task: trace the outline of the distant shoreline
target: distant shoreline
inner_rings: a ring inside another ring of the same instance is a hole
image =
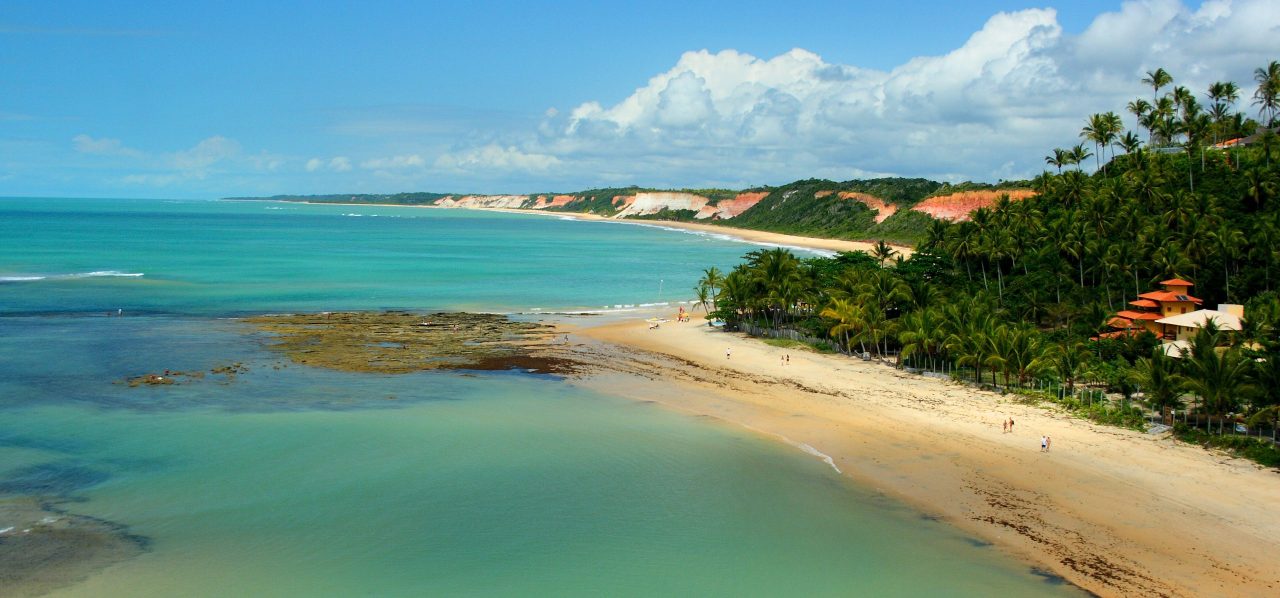
[[[311,205],[364,206],[486,211],[519,214],[531,214],[564,218],[576,220],[618,223],[661,228],[678,229],[722,235],[740,241],[755,244],[829,252],[848,252],[859,251],[870,252],[874,246],[872,242],[812,237],[693,222],[611,218],[594,214],[566,212],[552,212],[537,210],[505,208],[455,207],[405,204],[322,202],[263,199],[250,201],[260,201],[278,203],[298,203]],[[915,251],[912,247],[889,243],[900,256],[907,258]]]

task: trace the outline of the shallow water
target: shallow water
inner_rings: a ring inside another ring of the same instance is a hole
[[[277,218],[271,204],[166,204],[159,202],[66,203],[32,216],[30,201],[0,202],[0,277],[114,270],[142,277],[103,276],[0,283],[0,498],[39,495],[69,511],[117,523],[147,540],[146,551],[54,592],[66,596],[389,595],[1055,595],[1076,593],[948,527],[849,482],[817,458],[727,425],[584,390],[551,376],[505,373],[354,374],[299,367],[264,349],[262,334],[221,315],[256,311],[393,307],[517,309],[639,303],[658,299],[656,288],[636,273],[688,288],[708,262],[726,265],[751,246],[660,230],[533,217],[388,208],[383,219],[340,215],[374,208],[295,206],[298,216]],[[207,373],[176,385],[130,388],[124,378],[167,370]],[[486,250],[483,240],[497,231],[532,242]],[[232,378],[208,372],[235,362],[248,370]],[[25,226],[13,226],[14,203],[23,206]],[[126,317],[104,315],[118,304]],[[524,283],[503,282],[515,271]]]

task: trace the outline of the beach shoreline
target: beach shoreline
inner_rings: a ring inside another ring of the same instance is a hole
[[[370,203],[306,202],[277,200],[257,200],[281,203],[300,203],[310,205],[326,205],[359,207],[364,206],[453,210],[468,210],[549,216],[572,220],[626,224],[721,235],[739,242],[768,246],[800,249],[830,253],[859,251],[870,252],[874,246],[872,242],[810,237],[693,222],[633,219],[619,219],[593,214],[508,208],[452,207],[425,205]],[[888,243],[904,260],[913,253],[914,249],[905,245]]]
[[[1280,518],[1268,506],[1280,492],[1280,474],[1246,461],[1160,437],[1097,424],[958,383],[908,373],[883,364],[804,350],[775,347],[747,337],[709,328],[699,313],[689,324],[670,321],[650,330],[640,314],[591,321],[569,318],[561,324],[583,351],[593,352],[601,370],[576,382],[634,400],[652,401],[679,412],[733,423],[824,460],[845,477],[909,504],[929,517],[946,522],[1034,568],[1052,574],[1099,596],[1263,595],[1280,590],[1280,574],[1270,556],[1280,551]],[[1038,450],[1042,435],[1054,439],[1049,453]],[[1016,420],[1012,434],[1001,431],[1006,417]],[[645,315],[674,316],[668,310]]]

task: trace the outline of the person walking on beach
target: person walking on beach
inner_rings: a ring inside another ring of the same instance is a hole
[[[1048,438],[1047,436],[1042,436],[1041,441],[1041,452],[1047,452]]]
[[[1014,420],[1010,416],[1008,423],[1008,430],[1011,434],[1012,433],[1014,425]]]
[[[726,360],[731,358],[731,348],[727,347],[725,352],[726,356]]]
[[[1009,421],[1007,418],[1004,420],[1002,420],[1002,433],[1008,433],[1009,429]]]
[[[1051,437],[1046,436],[1045,439],[1045,452],[1049,452],[1051,448],[1051,444],[1052,442]]]

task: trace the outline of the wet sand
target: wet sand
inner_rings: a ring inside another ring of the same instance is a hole
[[[768,345],[742,335],[709,328],[699,313],[690,323],[675,323],[673,314],[661,314],[673,320],[651,331],[641,316],[611,321],[569,321],[577,360],[597,364],[597,371],[578,382],[639,400],[656,401],[674,410],[720,418],[828,460],[840,472],[965,530],[1013,556],[1102,596],[1259,596],[1280,592],[1280,516],[1273,507],[1280,494],[1280,472],[1167,438],[1103,426],[953,382],[906,373],[880,363]],[[1051,452],[1040,452],[1041,435],[1052,437]],[[1014,432],[1004,433],[1001,422],[1014,418]]]

